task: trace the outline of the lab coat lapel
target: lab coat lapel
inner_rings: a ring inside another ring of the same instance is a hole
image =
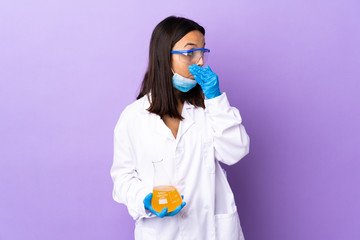
[[[194,106],[190,104],[185,101],[184,104],[182,112],[182,117],[184,118],[180,123],[179,130],[177,135],[177,139],[180,139],[194,123],[193,116],[193,114]]]
[[[171,131],[165,124],[159,115],[148,112],[147,110],[150,106],[150,103],[148,98],[145,94],[144,98],[143,107],[143,113],[145,114],[149,114],[149,119],[148,117],[149,122],[148,124],[149,128],[153,128],[151,129],[155,132],[154,134],[158,135],[162,138],[168,138],[173,140],[174,138],[171,132]],[[149,93],[149,97],[151,100],[151,93]]]
[[[187,131],[194,123],[193,116],[194,106],[190,104],[185,101],[183,106],[182,115],[184,119],[180,122],[179,128],[176,139],[179,140]],[[151,114],[151,122],[150,126],[154,126],[154,129],[156,133],[161,135],[162,136],[170,139],[173,140],[174,138],[171,131],[159,116],[155,114]],[[149,114],[146,109],[150,106],[147,96],[145,96],[144,103],[144,111],[148,113]],[[150,97],[151,99],[151,95],[150,93]]]
[[[169,139],[172,140],[174,139],[174,137],[170,129],[166,125],[159,115],[153,114],[153,120],[157,122],[155,124],[155,129],[156,133],[160,134],[161,136]]]

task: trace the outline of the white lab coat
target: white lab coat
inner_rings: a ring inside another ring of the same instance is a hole
[[[113,197],[115,201],[126,205],[130,214],[135,221],[135,240],[189,240],[193,239],[200,240],[240,240],[244,238],[233,194],[228,182],[224,171],[220,166],[219,161],[229,165],[235,164],[249,152],[249,138],[242,123],[242,119],[238,110],[230,106],[226,94],[226,92],[215,98],[205,100],[206,108],[196,107],[186,102],[183,107],[182,114],[184,120],[180,122],[176,140],[170,130],[158,115],[150,113],[146,110],[150,105],[146,95],[128,106],[121,114],[114,130],[114,159],[111,171],[111,176],[114,182]],[[164,159],[164,164],[175,186],[184,197],[186,205],[176,216],[159,218],[144,209],[143,200],[148,193],[152,192],[153,184],[153,170],[152,161]]]

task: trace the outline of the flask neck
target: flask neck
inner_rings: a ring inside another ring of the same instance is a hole
[[[154,178],[153,187],[160,186],[171,186],[171,184],[170,179],[164,166],[163,160],[159,160],[161,161],[153,162],[154,174]]]

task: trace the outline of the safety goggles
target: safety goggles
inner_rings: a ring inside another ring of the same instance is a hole
[[[210,49],[202,48],[198,48],[200,49],[183,50],[177,51],[171,51],[171,53],[178,54],[179,58],[179,61],[188,65],[190,65],[198,63],[201,58],[203,58],[203,62],[205,63],[208,57],[208,53],[210,52]]]

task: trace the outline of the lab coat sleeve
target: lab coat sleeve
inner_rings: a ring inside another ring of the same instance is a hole
[[[114,145],[113,164],[110,172],[114,184],[113,189],[113,198],[116,202],[125,204],[127,206],[129,213],[135,221],[136,220],[146,217],[151,217],[152,215],[149,211],[144,208],[143,200],[147,194],[149,194],[151,190],[141,181],[136,170],[136,165],[132,147],[130,140],[129,129],[125,115],[127,114],[126,109],[121,115],[114,129]]]
[[[213,136],[213,142],[215,150],[215,158],[220,161],[228,165],[234,164],[240,160],[249,153],[249,149],[250,139],[242,123],[242,119],[238,109],[230,105],[225,92],[219,96],[211,99],[205,99],[205,111]]]

